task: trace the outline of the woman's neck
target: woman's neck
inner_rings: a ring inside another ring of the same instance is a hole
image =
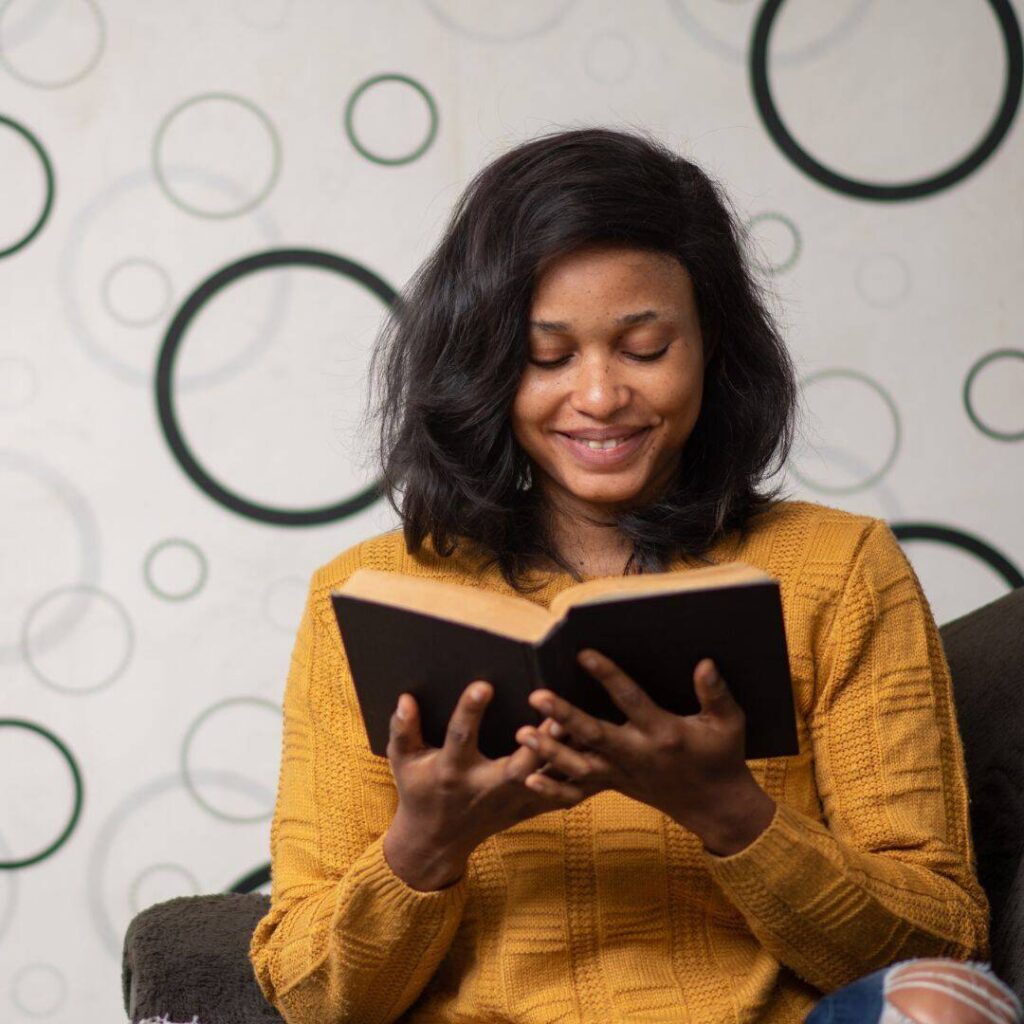
[[[609,517],[605,520],[595,522],[596,516],[572,515],[569,511],[550,508],[547,518],[548,538],[565,563],[581,576],[599,576],[622,575],[633,549],[632,542],[618,531],[613,520]]]

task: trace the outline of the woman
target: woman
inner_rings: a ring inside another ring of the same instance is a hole
[[[314,573],[287,680],[281,778],[272,829],[272,905],[253,933],[249,955],[264,995],[291,1024],[335,1022],[766,1022],[1019,1021],[1019,1001],[988,969],[988,905],[974,873],[963,762],[946,663],[930,609],[910,566],[885,522],[756,489],[766,470],[784,461],[792,441],[797,388],[791,360],[747,268],[735,221],[720,190],[696,167],[640,134],[590,128],[540,137],[494,160],[468,187],[437,250],[416,275],[374,354],[384,486],[403,527],[350,548]],[[600,652],[580,652],[581,661],[628,716],[621,727],[589,718],[546,689],[530,696],[543,722],[520,729],[516,753],[492,762],[475,744],[493,687],[486,679],[465,687],[440,749],[423,746],[415,698],[403,693],[393,714],[387,758],[371,754],[328,596],[360,565],[522,594],[543,605],[571,583],[594,576],[679,569],[734,559],[762,567],[780,580],[798,719],[798,756],[744,761],[744,715],[707,657],[692,672],[701,713],[683,718],[664,712]]]

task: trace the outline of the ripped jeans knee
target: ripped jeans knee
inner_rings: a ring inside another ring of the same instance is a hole
[[[990,964],[980,961],[960,961],[938,958],[916,958],[897,962],[863,977],[826,996],[805,1019],[806,1024],[1020,1024],[1024,1017],[1024,1008],[1019,998],[992,970]]]

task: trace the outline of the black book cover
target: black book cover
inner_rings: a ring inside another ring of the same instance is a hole
[[[516,732],[523,724],[538,724],[544,719],[526,700],[534,689],[547,687],[595,717],[619,724],[626,720],[600,682],[579,666],[574,655],[586,646],[605,653],[642,686],[656,703],[675,714],[690,715],[699,710],[692,679],[695,666],[704,656],[714,659],[746,717],[746,757],[750,759],[798,754],[793,698],[778,582],[769,580],[696,590],[621,596],[572,607],[541,642],[535,644],[435,616],[334,591],[331,596],[372,752],[386,757],[390,718],[403,691],[417,699],[425,744],[442,746],[448,721],[462,691],[472,680],[485,679],[495,687],[482,720],[478,747],[486,757],[499,758],[517,750]]]

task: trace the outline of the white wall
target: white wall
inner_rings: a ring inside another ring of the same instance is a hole
[[[0,185],[0,494],[0,720],[0,839],[0,1017],[9,1022],[118,1019],[121,941],[128,922],[143,907],[177,895],[225,890],[265,867],[280,748],[280,697],[309,572],[352,542],[394,525],[381,504],[313,526],[264,521],[259,506],[293,515],[346,500],[371,483],[357,426],[366,356],[385,303],[426,256],[464,183],[487,159],[543,130],[586,125],[642,125],[722,179],[752,229],[805,384],[805,436],[788,469],[797,496],[887,518],[902,536],[940,623],[996,598],[1019,580],[1024,558],[1024,352],[1021,339],[1024,146],[1017,121],[971,174],[932,193],[893,201],[849,194],[802,171],[766,129],[751,82],[749,39],[762,3],[742,0],[476,0],[14,0],[0,7],[0,116]],[[787,0],[770,32],[768,82],[782,120],[807,152],[842,176],[892,187],[933,177],[959,161],[982,140],[1004,97],[1008,60],[994,5],[981,0]],[[265,251],[295,248],[331,253],[328,269],[284,264],[248,272],[207,297],[184,333],[167,384],[179,430],[199,466],[240,502],[209,496],[185,470],[157,417],[157,363],[176,312],[222,269]],[[48,196],[43,161],[16,125],[38,139],[54,171],[53,209],[26,245]],[[75,806],[73,779],[61,743],[81,776],[85,799],[71,834],[54,848]],[[343,113],[361,85],[377,75],[408,76],[374,83],[356,100],[350,136]],[[375,277],[380,295],[356,282],[345,260]],[[936,527],[935,539],[911,539],[909,523]]]

